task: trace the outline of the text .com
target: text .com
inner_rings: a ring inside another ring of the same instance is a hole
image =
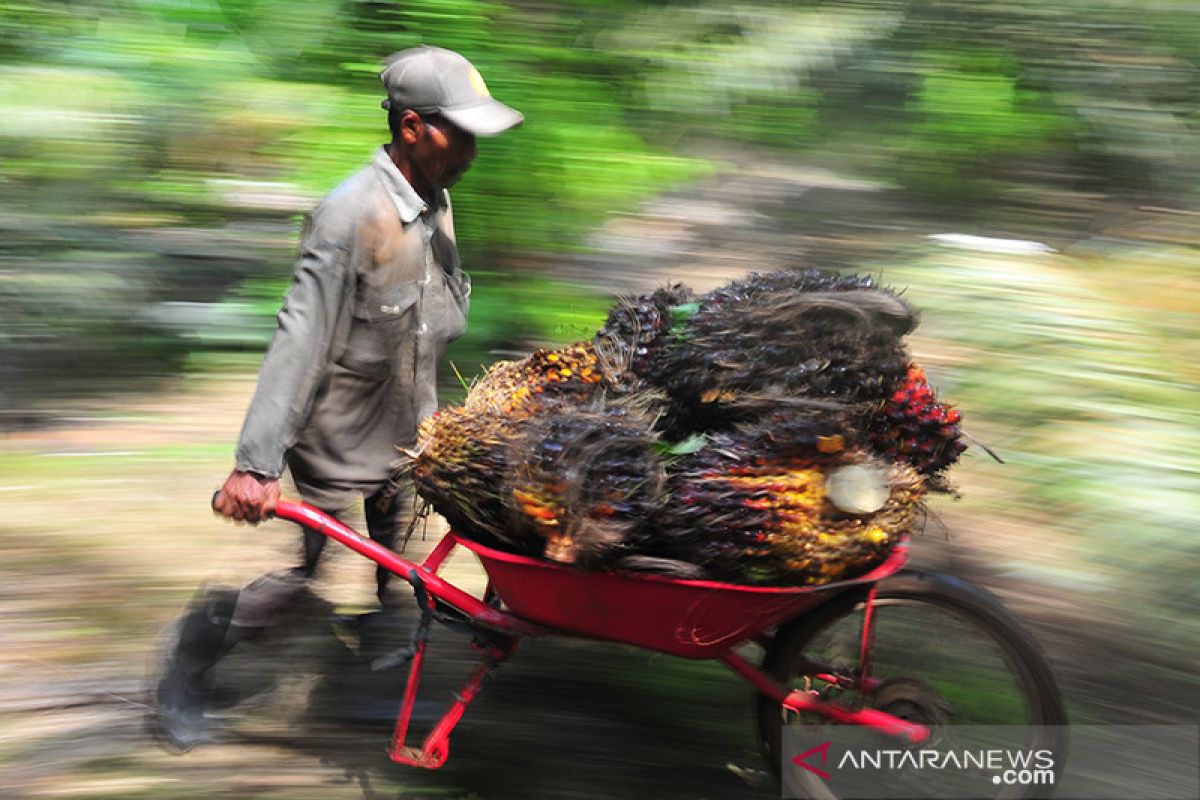
[[[1055,781],[1055,772],[1051,769],[1008,769],[992,777],[993,784],[1009,786],[1044,786],[1053,785]]]

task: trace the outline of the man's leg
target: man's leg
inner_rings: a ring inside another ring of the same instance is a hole
[[[385,489],[365,499],[364,510],[369,535],[373,540],[389,549],[394,549],[396,543],[401,534],[406,531],[412,515],[413,504],[411,490],[404,490],[397,492],[389,492]],[[391,597],[388,591],[389,584],[394,584],[393,573],[379,565],[376,569],[377,595],[382,607],[394,606],[398,600]]]
[[[153,713],[149,720],[153,731],[164,745],[174,750],[186,751],[208,739],[207,722],[204,713],[210,702],[210,687],[206,677],[207,670],[227,651],[226,636],[236,601],[236,592],[232,590],[199,593],[187,611],[177,622],[170,652],[165,655],[156,687]]]
[[[327,537],[305,529],[304,533],[303,560],[299,566],[265,574],[244,587],[233,596],[224,597],[219,606],[208,600],[204,605],[189,612],[180,623],[178,638],[156,690],[155,729],[165,743],[175,749],[186,750],[207,739],[205,712],[211,702],[208,672],[240,641],[257,636],[306,589],[316,570]]]
[[[306,577],[313,577],[319,561],[329,537],[323,534],[304,528],[303,533],[303,563],[301,569]],[[326,511],[333,517],[340,519],[340,514]]]

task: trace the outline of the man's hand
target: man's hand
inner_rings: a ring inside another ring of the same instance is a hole
[[[273,514],[280,496],[279,479],[234,469],[213,502],[213,510],[231,519],[256,524]]]

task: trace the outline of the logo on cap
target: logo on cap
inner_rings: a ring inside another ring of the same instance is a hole
[[[469,70],[468,77],[469,83],[481,97],[491,97],[490,93],[481,75],[478,70],[473,67]]]

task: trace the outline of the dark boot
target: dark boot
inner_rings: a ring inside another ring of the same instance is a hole
[[[212,739],[212,721],[207,714],[212,705],[212,683],[210,671],[248,631],[240,626],[230,624],[239,594],[231,590],[221,590],[203,595],[177,623],[177,637],[165,660],[155,691],[153,714],[150,720],[152,731],[163,745],[172,751],[183,752]]]
[[[151,730],[165,747],[174,751],[186,751],[208,739],[207,721],[204,713],[209,701],[209,688],[206,684],[206,672],[225,652],[225,637],[236,600],[236,592],[227,590],[205,594],[192,603],[192,607],[176,624],[175,639],[165,657],[155,690],[153,711],[149,721]]]
[[[238,642],[259,636],[282,610],[295,602],[307,590],[309,567],[301,567],[266,574],[239,590],[219,590],[206,593],[193,602],[192,609],[178,621],[176,640],[165,660],[155,692],[154,712],[150,719],[151,728],[162,744],[173,751],[183,752],[212,739],[214,722],[208,715],[215,701],[211,670]]]

